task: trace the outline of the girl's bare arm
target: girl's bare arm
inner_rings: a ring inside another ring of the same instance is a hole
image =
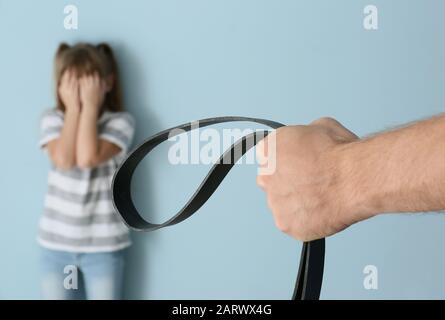
[[[59,95],[65,106],[65,111],[64,122],[61,134],[58,138],[47,143],[47,148],[50,158],[56,167],[65,170],[71,169],[72,167],[76,165],[76,143],[78,126],[80,115],[79,84],[77,79],[73,73],[68,70],[63,75],[58,89]]]
[[[94,167],[118,154],[121,150],[118,146],[110,142],[98,138],[97,120],[99,115],[105,92],[105,85],[102,79],[97,75],[83,77],[80,81],[82,108],[79,124],[76,147],[76,161],[78,166],[82,168],[89,168]]]

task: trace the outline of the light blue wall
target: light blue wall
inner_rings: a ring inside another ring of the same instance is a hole
[[[53,105],[51,74],[52,56],[59,42],[108,41],[115,47],[121,66],[127,107],[137,118],[137,142],[162,129],[191,120],[220,115],[242,115],[268,118],[287,123],[305,123],[324,115],[334,116],[361,136],[366,134],[443,111],[445,70],[445,54],[443,16],[445,3],[439,0],[420,1],[242,0],[60,1],[0,0],[0,98],[2,119],[0,130],[2,145],[0,189],[0,298],[39,298],[38,247],[34,241],[45,190],[48,161],[37,147],[38,121],[42,110]],[[135,234],[126,284],[127,296],[133,298],[289,298],[297,269],[299,245],[276,230],[262,193],[255,185],[255,166],[237,166],[213,197],[197,215],[179,226],[150,234]],[[445,216],[437,214],[408,216],[386,215],[361,223],[327,240],[326,270],[322,298],[445,298],[445,252]],[[139,206],[159,221],[180,207],[206,172],[206,167],[169,167],[161,149],[144,163],[135,182],[139,189],[136,196]],[[363,7],[371,2],[379,8],[379,31],[365,31],[362,26]],[[69,32],[63,28],[63,6],[69,2],[79,7],[79,30]],[[368,291],[363,288],[363,267],[368,264],[377,265],[379,272],[379,290]]]

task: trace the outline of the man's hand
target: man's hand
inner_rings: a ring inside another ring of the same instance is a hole
[[[275,171],[268,175],[260,174],[257,182],[266,191],[269,206],[272,210],[278,228],[297,239],[307,241],[331,235],[357,222],[381,213],[441,211],[445,210],[445,116],[441,115],[396,129],[374,135],[368,138],[358,140],[356,136],[335,120],[328,118],[320,119],[307,126],[294,126],[280,128],[259,144],[257,149],[260,164],[264,164],[266,160],[275,161]],[[277,147],[267,151],[268,141],[272,136]]]
[[[262,174],[261,167],[257,179],[258,185],[266,192],[268,205],[272,210],[276,226],[282,231],[299,240],[309,241],[331,235],[345,228],[357,220],[354,210],[346,191],[343,187],[344,183],[336,153],[338,147],[358,139],[356,135],[342,126],[339,122],[330,118],[322,118],[306,126],[289,126],[280,128],[271,134],[258,144],[257,153],[260,163],[264,164],[275,157],[276,169],[272,174]],[[268,140],[275,138],[276,148],[268,148]]]

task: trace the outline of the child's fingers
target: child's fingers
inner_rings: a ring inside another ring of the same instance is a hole
[[[105,80],[103,79],[100,80],[101,87],[101,91],[105,94],[107,90],[107,84]]]
[[[80,79],[78,79],[76,78],[73,83],[73,87],[75,91],[76,90],[77,93],[80,87]]]
[[[73,85],[77,85],[79,81],[79,78],[73,74],[72,73],[72,78],[71,80]]]
[[[69,84],[71,88],[72,88],[76,87],[78,80],[77,76],[73,70],[70,70],[69,77]]]
[[[90,87],[91,85],[91,77],[90,75],[86,75],[81,78],[81,85],[83,88]]]
[[[85,80],[85,82],[89,85],[93,85],[95,82],[95,75],[94,73],[89,75],[88,75]]]
[[[69,70],[66,70],[62,75],[60,79],[60,83],[58,84],[63,85],[64,85],[68,82],[69,74]]]
[[[73,69],[69,69],[67,70],[68,74],[68,77],[71,83],[75,78],[75,73]]]
[[[94,75],[94,82],[97,87],[101,90],[103,89],[103,83],[102,79],[97,72]]]
[[[70,76],[70,84],[69,82],[70,87],[72,90],[76,90],[78,85],[78,79],[73,72],[72,72]]]

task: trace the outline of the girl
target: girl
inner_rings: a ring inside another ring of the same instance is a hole
[[[103,43],[96,46],[88,44],[78,44],[71,47],[65,44],[60,45],[55,58],[55,71],[57,107],[44,113],[41,122],[40,146],[46,150],[52,164],[48,179],[48,189],[45,199],[44,212],[40,221],[38,240],[43,249],[42,261],[43,271],[43,297],[49,299],[76,299],[77,282],[83,279],[87,299],[121,299],[124,262],[124,249],[130,245],[128,230],[114,210],[111,199],[111,182],[114,172],[130,146],[134,131],[134,120],[128,113],[122,111],[121,99],[117,66],[112,50],[109,45]]]

